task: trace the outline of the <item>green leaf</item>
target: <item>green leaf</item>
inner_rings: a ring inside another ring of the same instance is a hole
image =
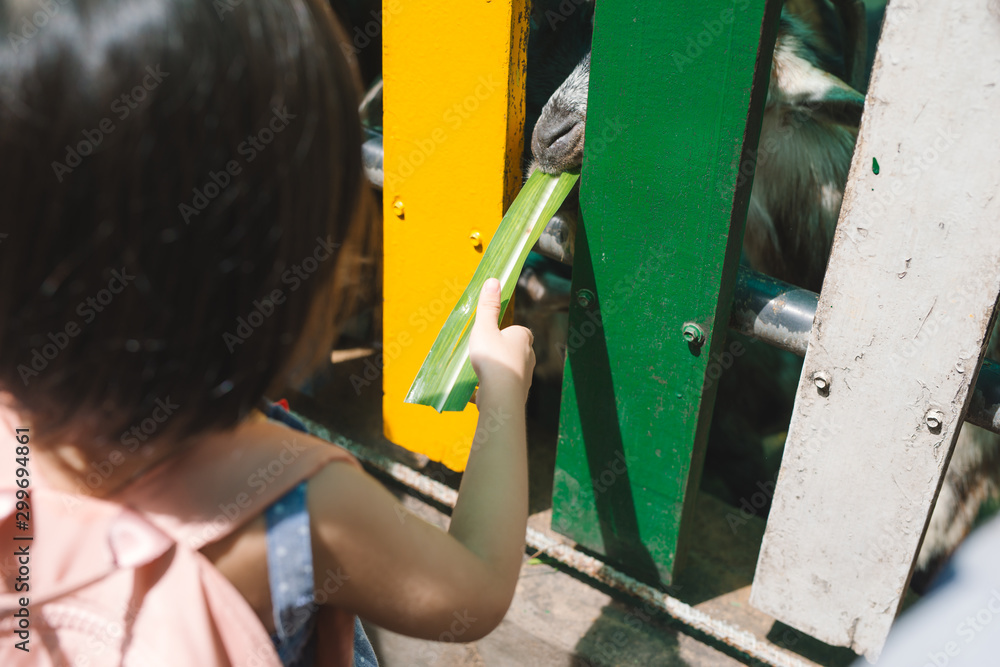
[[[528,180],[504,216],[469,284],[443,326],[409,389],[405,402],[432,406],[439,412],[463,410],[474,392],[477,380],[469,359],[469,338],[479,295],[486,279],[499,278],[501,285],[501,318],[506,310],[525,259],[549,220],[572,189],[580,175],[566,173],[556,176],[536,171]]]

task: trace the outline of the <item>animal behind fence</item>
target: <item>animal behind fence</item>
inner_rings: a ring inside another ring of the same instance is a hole
[[[739,178],[753,177],[743,248],[744,261],[756,270],[815,292],[821,288],[853,154],[865,98],[858,90],[867,81],[866,52],[875,47],[865,43],[874,33],[866,30],[864,5],[858,1],[788,0],[781,13],[758,146],[749,162],[741,166]],[[970,425],[964,425],[917,562],[916,585],[923,585],[970,530],[981,508],[1000,493],[1000,437]],[[725,401],[739,395],[786,394],[766,402],[787,425],[797,373],[785,372],[799,362],[762,351],[739,360],[722,379],[713,430],[717,437],[710,439],[706,471],[710,473],[723,459],[744,458],[731,437],[718,436],[732,426],[773,421],[774,416],[744,415]],[[581,169],[584,156],[591,55],[588,50],[545,103],[531,134],[531,168],[556,173]],[[562,371],[566,339],[564,313],[547,302],[533,309],[533,288],[539,280],[536,271],[523,278],[519,309],[535,332],[539,372],[543,380],[558,378]],[[578,202],[571,199],[567,209],[560,211],[560,225],[578,218]],[[589,38],[590,22],[565,27]],[[760,365],[771,364],[772,380],[760,379]],[[782,386],[780,376],[791,376],[791,386]],[[758,466],[756,474],[766,475],[767,466]],[[882,16],[869,12],[867,17],[880,22]],[[731,499],[739,497],[739,490],[731,489]],[[761,402],[749,401],[747,407],[759,407]],[[999,351],[991,344],[989,357]]]

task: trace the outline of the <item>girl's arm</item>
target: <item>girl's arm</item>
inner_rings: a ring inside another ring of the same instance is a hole
[[[527,513],[527,481],[524,406],[534,364],[530,331],[516,326],[500,331],[497,325],[500,308],[499,282],[490,280],[482,292],[470,344],[470,356],[480,381],[477,403],[481,415],[448,534],[409,513],[372,477],[350,465],[330,465],[309,481],[309,507],[313,524],[314,575],[319,599],[358,614],[387,629],[424,639],[472,641],[488,634],[502,620],[512,598],[522,560]]]

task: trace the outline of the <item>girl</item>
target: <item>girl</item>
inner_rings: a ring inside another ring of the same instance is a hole
[[[479,431],[447,534],[409,514],[345,452],[267,418],[262,398],[323,359],[350,303],[367,221],[361,170],[357,87],[341,34],[324,0],[0,0],[0,166],[0,542],[0,660],[3,664],[144,665],[349,665],[355,613],[389,629],[419,638],[475,640],[496,627],[511,601],[521,562],[527,511],[524,405],[534,363],[530,332],[518,326],[499,331],[499,284],[491,280],[483,290],[471,345],[481,411],[499,420]]]

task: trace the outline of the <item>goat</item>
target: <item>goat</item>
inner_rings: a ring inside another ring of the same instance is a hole
[[[759,142],[743,246],[745,260],[758,271],[817,292],[821,288],[855,144],[865,97],[845,81],[820,67],[822,50],[814,32],[788,8],[810,6],[809,0],[788,0],[780,18]],[[967,424],[962,428],[916,562],[913,587],[921,590],[973,527],[981,506],[1000,495],[1000,436]],[[577,170],[582,165],[590,68],[589,51],[546,103],[532,134],[532,169],[553,173]],[[841,74],[860,87],[866,76],[864,50],[855,45],[864,32],[864,9],[858,2],[837,2],[848,44]],[[565,332],[553,331],[565,320],[552,314],[550,306],[541,335],[536,331],[536,342],[565,339]],[[562,354],[539,352],[539,368],[555,376],[562,370]],[[1000,337],[994,335],[987,353],[994,358],[1000,350]],[[562,213],[563,220],[572,218],[572,213]],[[820,11],[813,11],[813,27]]]
[[[864,97],[840,79],[819,68],[806,28],[787,12],[782,15],[773,58],[743,247],[752,268],[817,292],[823,277],[856,138]],[[582,163],[590,67],[589,51],[544,107],[532,134],[533,169],[555,174],[578,169]]]

